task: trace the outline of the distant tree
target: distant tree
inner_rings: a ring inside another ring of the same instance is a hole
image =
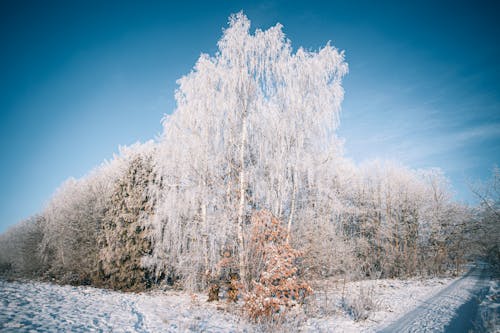
[[[89,283],[91,276],[96,273],[98,258],[98,252],[97,237],[108,203],[114,181],[122,171],[123,165],[121,158],[115,158],[92,171],[89,175],[80,179],[71,178],[64,182],[56,192],[46,206],[43,212],[40,227],[43,235],[40,248],[41,255],[49,269],[49,273],[65,282],[78,283]]]
[[[31,277],[34,274],[42,272],[44,267],[39,251],[39,247],[41,243],[42,237],[41,225],[43,217],[36,215],[25,220],[10,228],[4,233],[0,235],[0,272],[4,272]]]
[[[53,275],[60,277],[66,275],[85,276],[88,280],[89,274],[96,263],[97,255],[96,230],[100,212],[95,212],[95,201],[99,199],[89,188],[89,183],[85,180],[68,179],[59,189],[47,206],[43,214],[45,222],[42,227],[43,232],[42,255],[49,266]]]
[[[475,223],[469,227],[478,249],[478,254],[489,261],[495,268],[498,274],[500,274],[500,184],[500,168],[495,166],[492,171],[492,175],[488,181],[481,183],[477,183],[470,186],[472,191],[479,201],[479,206],[475,213]]]

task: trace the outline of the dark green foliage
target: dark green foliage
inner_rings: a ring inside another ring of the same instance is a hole
[[[102,224],[102,229],[99,235],[99,257],[97,282],[114,289],[125,290],[142,290],[150,286],[150,279],[146,270],[142,268],[141,260],[143,256],[151,252],[151,244],[147,237],[147,231],[144,223],[153,211],[153,206],[147,196],[147,187],[153,178],[150,160],[146,157],[140,156],[132,160],[125,175],[117,182]]]

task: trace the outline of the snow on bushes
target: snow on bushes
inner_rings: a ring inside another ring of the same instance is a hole
[[[298,281],[297,270],[297,261],[301,253],[291,247],[287,240],[287,232],[279,220],[268,211],[259,211],[252,215],[251,251],[252,261],[258,261],[262,263],[262,271],[253,283],[252,289],[244,295],[245,303],[244,307],[249,317],[255,321],[263,317],[271,317],[276,314],[282,314],[294,306],[302,303],[305,297],[313,292],[308,283]]]

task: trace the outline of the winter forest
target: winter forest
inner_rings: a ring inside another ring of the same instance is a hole
[[[313,291],[304,281],[333,277],[351,280],[459,274],[464,264],[478,257],[499,264],[500,169],[493,168],[490,181],[470,184],[480,204],[472,207],[454,201],[449,181],[439,168],[415,170],[393,161],[377,160],[356,164],[343,154],[343,138],[337,137],[343,96],[342,78],[349,72],[343,53],[329,43],[315,51],[292,47],[279,24],[266,30],[251,31],[249,19],[242,13],[231,16],[213,55],[202,54],[190,72],[177,81],[176,110],[162,119],[163,133],[157,140],[120,148],[120,153],[79,179],[69,179],[60,186],[40,213],[21,222],[0,235],[0,271],[4,274],[127,291],[141,291],[160,285],[196,292],[205,292],[215,299],[225,283],[229,285],[228,297],[243,298],[250,317],[256,318],[296,304]]]

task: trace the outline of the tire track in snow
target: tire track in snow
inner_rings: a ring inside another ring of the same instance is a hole
[[[476,301],[476,296],[480,295],[485,285],[486,269],[483,267],[472,269],[460,279],[455,281],[437,294],[431,297],[416,308],[406,314],[398,320],[385,328],[379,331],[379,333],[403,332],[468,332],[468,329],[472,327],[472,321],[475,315],[469,311],[464,312],[462,309],[465,304]],[[450,326],[454,322],[456,322],[461,315],[467,318],[460,318],[459,321],[468,325],[461,325],[458,331],[456,325]]]
[[[149,331],[144,328],[144,318],[143,314],[139,311],[137,309],[137,303],[134,301],[129,300],[128,303],[129,309],[130,307],[130,312],[137,318],[135,323],[134,324],[134,328],[136,332],[142,332],[146,333]]]

